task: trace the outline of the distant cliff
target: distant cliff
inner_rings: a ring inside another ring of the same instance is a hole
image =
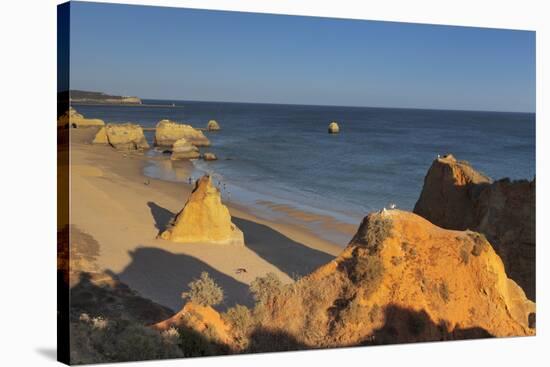
[[[104,104],[143,104],[140,98],[133,96],[123,96],[109,95],[101,92],[97,92],[76,90],[70,90],[70,101],[73,103],[81,103]]]

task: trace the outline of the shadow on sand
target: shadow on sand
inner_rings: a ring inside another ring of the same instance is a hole
[[[278,268],[291,277],[300,277],[308,274],[320,266],[330,262],[334,256],[318,250],[311,248],[293,240],[265,225],[239,218],[233,216],[232,221],[243,231],[245,239],[245,245],[265,260]]]
[[[175,215],[175,214],[168,210],[160,206],[153,202],[149,201],[147,204],[151,212],[151,214],[155,222],[155,226],[159,234],[166,230],[167,226]]]
[[[236,280],[218,271],[202,261],[192,256],[181,254],[174,254],[159,248],[141,247],[130,253],[131,261],[123,271],[116,275],[119,279],[140,293],[143,297],[152,299],[175,310],[180,310],[185,301],[181,299],[181,293],[189,290],[188,283],[195,279],[199,278],[202,272],[207,272],[224,291],[225,297],[224,302],[215,308],[222,311],[239,303],[248,306],[253,305],[253,300],[247,285]]]
[[[245,245],[265,260],[273,265],[291,277],[300,277],[308,274],[320,266],[330,262],[334,256],[318,250],[313,249],[293,240],[265,225],[240,218],[232,217],[233,222],[243,231],[245,240]],[[153,202],[147,202],[159,233],[165,230],[165,229],[175,214]]]

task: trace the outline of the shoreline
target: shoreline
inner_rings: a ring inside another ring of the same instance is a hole
[[[133,103],[111,103],[89,102],[91,103],[83,102],[75,102],[71,101],[70,104],[76,106],[113,106],[136,107],[156,107],[163,108],[161,107],[180,108],[184,108],[184,106],[180,105],[159,104]]]
[[[215,181],[223,183],[223,187],[219,185],[220,192],[225,205],[236,210],[246,213],[257,220],[261,220],[272,225],[283,224],[313,233],[318,237],[343,249],[352,238],[363,217],[353,218],[352,214],[335,210],[331,211],[303,203],[296,202],[274,195],[268,195],[232,182],[230,177],[226,177],[213,170],[198,164],[196,160],[188,161],[171,161],[157,151],[153,154],[146,152],[148,159],[145,163],[143,171],[145,177],[175,183],[188,183],[189,176],[195,180],[205,174],[211,175]]]
[[[147,177],[143,171],[150,158],[144,154],[119,152],[110,147],[89,144],[96,129],[71,129],[71,222],[75,227],[96,239],[100,245],[100,254],[97,259],[97,264],[101,269],[112,273],[143,296],[177,311],[183,304],[180,295],[190,281],[198,277],[202,271],[207,271],[222,287],[226,294],[226,301],[220,308],[230,307],[238,303],[248,305],[253,303],[248,287],[251,281],[270,272],[274,273],[286,284],[327,263],[340,253],[347,243],[336,243],[319,238],[316,234],[307,228],[282,221],[261,219],[245,207],[233,202],[227,204],[234,222],[245,234],[245,246],[225,246],[205,244],[179,244],[155,238],[159,231],[163,230],[173,215],[183,207],[192,189],[191,185],[166,181]],[[190,174],[193,169],[191,162],[182,162],[181,174]],[[234,273],[237,268],[244,268],[248,271],[242,275]],[[307,217],[310,213],[294,213]]]

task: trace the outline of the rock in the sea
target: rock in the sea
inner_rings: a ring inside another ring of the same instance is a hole
[[[535,256],[535,224],[536,186],[535,181],[522,180],[513,182],[507,179],[500,180],[495,182],[477,171],[469,163],[456,160],[451,154],[433,162],[425,178],[423,189],[413,211],[442,228],[462,230],[469,229],[483,233],[503,260],[508,275],[520,285],[530,299],[535,300],[535,271],[536,267]]]
[[[217,160],[217,158],[215,154],[213,153],[207,152],[203,154],[203,159],[206,161],[212,161]]]
[[[331,134],[336,134],[340,132],[340,129],[338,123],[333,121],[333,122],[330,123],[328,127],[328,132]]]
[[[195,187],[183,209],[178,213],[168,228],[159,236],[163,239],[176,242],[189,243],[204,243],[227,244],[244,245],[244,237],[242,232],[231,220],[231,216],[228,209],[222,202],[219,190],[212,184],[210,176],[206,175],[196,181]]]
[[[188,142],[185,138],[181,138],[174,143],[172,147],[172,151],[170,159],[172,160],[191,159],[196,159],[200,157],[199,149],[195,146]]]
[[[207,125],[207,130],[210,131],[216,131],[220,130],[220,126],[216,120],[210,120]]]
[[[119,150],[140,150],[147,149],[150,148],[144,136],[142,128],[138,125],[130,123],[123,123],[121,124],[107,124],[105,127],[105,132],[109,144]],[[101,129],[94,140],[100,142],[105,140]]]
[[[84,118],[84,116],[76,111],[77,110],[70,106],[69,110],[62,115],[58,119],[58,126],[77,128],[99,126],[104,126],[105,124],[103,120],[97,119],[90,119]]]
[[[206,136],[201,131],[194,128],[190,125],[177,123],[169,120],[162,120],[156,125],[155,138],[155,145],[160,146],[167,146],[171,147],[178,139],[185,138],[190,143],[196,146],[209,146],[210,142]]]
[[[258,330],[277,330],[296,345],[306,345],[313,348],[373,344],[385,344],[496,337],[535,335],[535,330],[529,327],[529,320],[535,311],[535,304],[527,299],[521,288],[507,276],[502,261],[482,235],[475,232],[445,230],[410,212],[393,210],[383,213],[372,213],[365,218],[352,241],[337,258],[296,282],[290,291],[272,289],[263,302],[265,311]],[[263,337],[252,332],[249,342],[258,345]]]

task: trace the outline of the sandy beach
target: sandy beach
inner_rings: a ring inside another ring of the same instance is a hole
[[[171,219],[183,206],[191,191],[191,185],[151,179],[143,175],[143,168],[149,158],[140,153],[122,153],[108,146],[91,145],[96,128],[71,129],[71,223],[80,230],[92,236],[100,245],[100,253],[96,263],[101,269],[110,272],[143,296],[177,311],[184,305],[180,295],[191,280],[198,277],[202,271],[207,271],[225,290],[225,299],[220,310],[237,304],[252,305],[252,299],[247,286],[256,278],[270,272],[276,273],[282,281],[287,283],[310,272],[334,258],[346,243],[332,243],[319,238],[305,228],[280,222],[261,220],[237,204],[228,205],[234,223],[244,232],[245,246],[198,244],[183,244],[157,239],[157,234],[164,229]],[[283,208],[291,216],[314,219],[311,214]],[[331,227],[330,218],[323,218],[322,225]],[[351,238],[355,230],[350,226],[346,230]],[[182,168],[192,172],[191,162]],[[245,268],[246,272],[236,274],[238,268]]]

